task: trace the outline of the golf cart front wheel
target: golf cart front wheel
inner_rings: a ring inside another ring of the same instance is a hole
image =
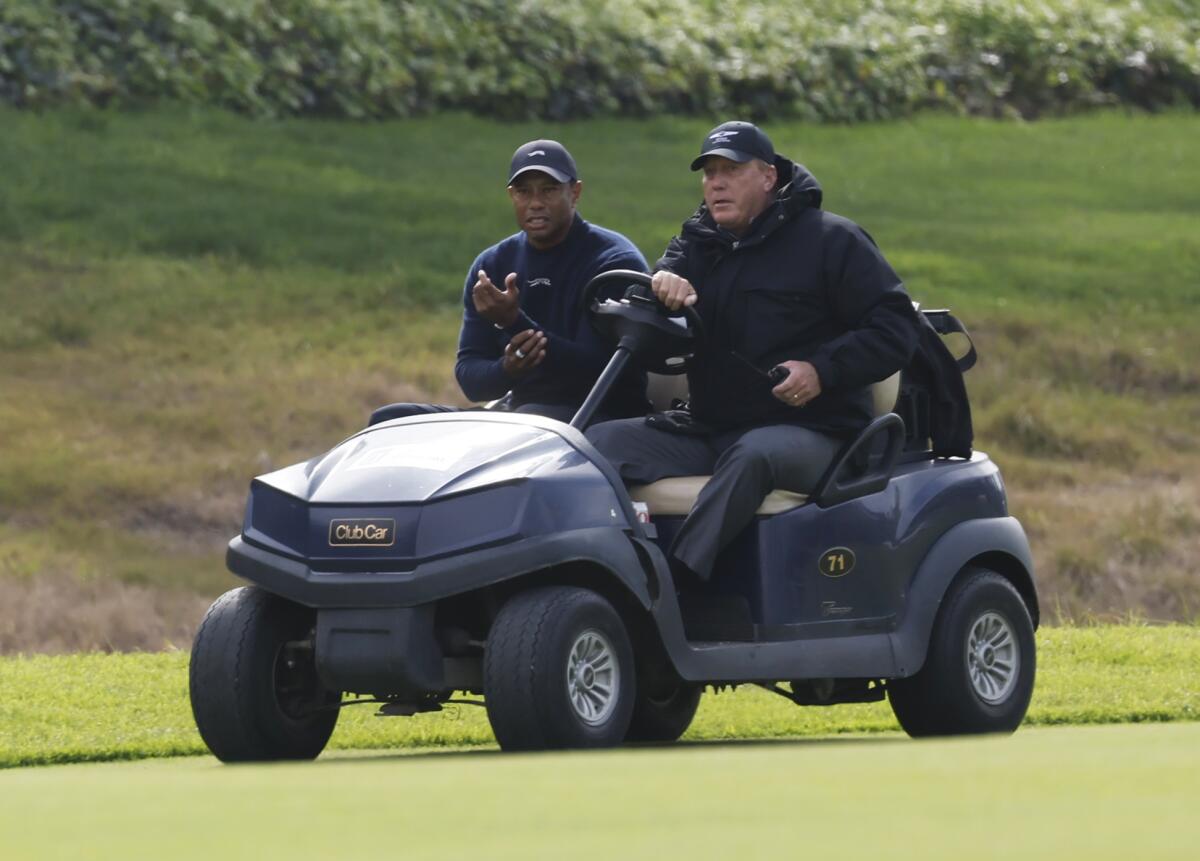
[[[498,614],[489,633],[484,656],[484,689],[488,718],[500,746],[507,750],[601,747],[619,744],[625,737],[634,704],[635,678],[632,649],[622,619],[604,598],[590,590],[568,587],[545,587],[519,594],[508,601]]]
[[[225,593],[212,604],[198,631],[192,649],[189,673],[190,698],[194,717],[200,735],[213,754],[225,762],[313,759],[323,750],[337,722],[340,693],[325,690],[316,675],[311,646],[312,611],[255,587],[241,587]]]
[[[1034,629],[1026,604],[1012,584],[997,573],[973,567],[964,571],[950,588],[935,621],[925,665],[913,677],[888,681],[888,696],[897,719],[908,734],[915,737],[927,736],[1013,732],[1024,718],[1033,690],[1036,665]]]

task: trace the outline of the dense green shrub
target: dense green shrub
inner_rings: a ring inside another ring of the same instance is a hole
[[[0,101],[31,107],[61,103],[136,105],[162,99],[221,105],[257,115],[311,114],[356,117],[403,116],[440,109],[459,109],[508,118],[564,118],[603,114],[645,115],[659,112],[799,117],[816,120],[851,121],[896,116],[929,105],[976,113],[1033,116],[1116,102],[1149,108],[1200,103],[1200,2],[1192,0],[1104,3],[1093,0],[888,0],[748,0],[732,7],[707,0],[150,0],[5,0],[0,5]]]

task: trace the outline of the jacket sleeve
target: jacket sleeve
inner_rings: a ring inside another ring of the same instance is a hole
[[[816,369],[823,389],[859,387],[884,379],[907,365],[917,345],[919,328],[916,313],[901,281],[866,231],[849,222],[827,226],[824,260],[824,276],[834,314],[848,331],[823,345],[808,360]]]
[[[676,235],[670,241],[662,256],[655,264],[654,271],[665,270],[686,278],[688,242],[682,236]]]
[[[464,310],[455,369],[455,376],[465,396],[471,401],[480,402],[502,397],[511,387],[511,382],[503,370],[501,361],[502,349],[498,332],[494,326],[475,311],[472,290],[477,271],[483,267],[483,258],[477,258],[468,272],[464,288]]]

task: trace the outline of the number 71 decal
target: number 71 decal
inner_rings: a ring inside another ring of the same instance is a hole
[[[854,552],[847,547],[834,547],[822,553],[819,560],[819,570],[823,575],[834,578],[844,576],[853,570],[856,560]]]

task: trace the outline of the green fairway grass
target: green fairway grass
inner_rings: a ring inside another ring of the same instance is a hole
[[[40,764],[198,754],[207,752],[194,727],[188,701],[186,652],[88,656],[0,658],[0,767]],[[1040,629],[1038,682],[1027,721],[1031,724],[1200,721],[1200,627],[1107,626]],[[801,737],[858,733],[891,733],[900,731],[887,702],[804,709],[760,688],[745,687],[706,696],[686,739],[695,740]],[[331,749],[417,749],[495,745],[482,707],[448,706],[444,712],[407,718],[375,718],[375,705],[345,708],[331,742]]]
[[[224,767],[211,760],[73,766],[0,772],[0,855],[7,860],[133,858],[210,859],[451,858],[706,859],[804,857],[843,859],[1039,859],[1092,861],[1195,858],[1195,812],[1200,803],[1200,723],[1178,725],[1024,729],[1011,737],[915,742],[894,738],[685,745],[667,748],[511,756],[484,752],[432,755],[331,756],[312,764]]]

